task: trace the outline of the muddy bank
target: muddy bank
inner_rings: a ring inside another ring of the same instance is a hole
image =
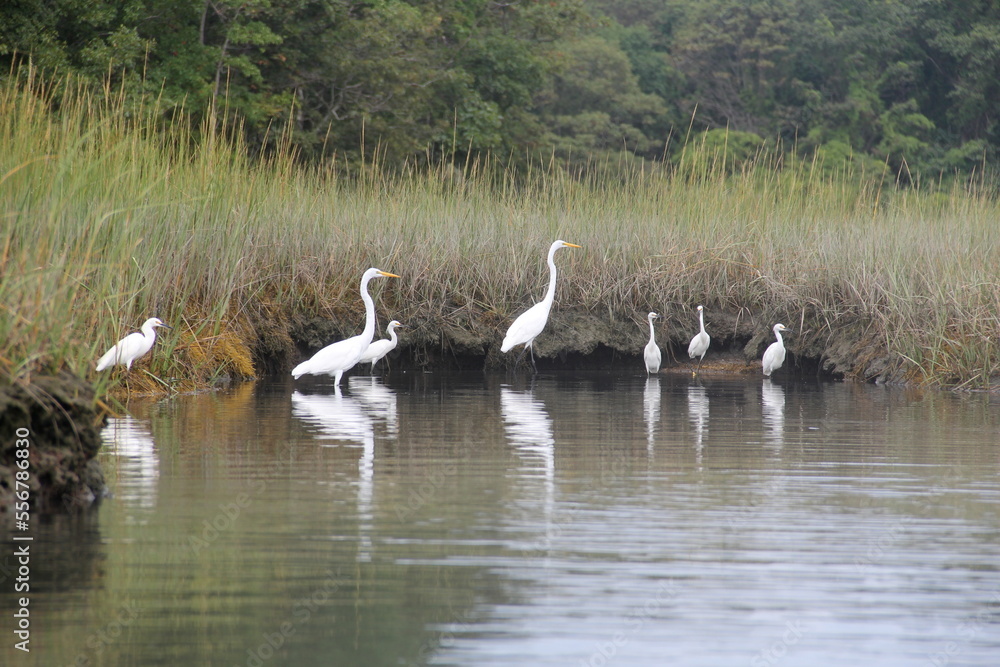
[[[706,327],[713,340],[702,368],[718,373],[759,373],[761,354],[774,339],[771,329],[779,320],[795,331],[784,338],[788,353],[785,372],[880,382],[902,382],[906,380],[904,365],[889,354],[867,324],[859,320],[843,319],[834,327],[801,314],[793,319],[787,313],[756,316],[741,312],[706,311]],[[448,318],[397,317],[408,325],[399,331],[400,344],[390,355],[390,364],[426,369],[441,368],[508,368],[516,361],[518,353],[500,354],[499,347],[510,318],[502,318],[493,313],[461,311]],[[649,335],[644,312],[627,319],[587,311],[556,308],[552,311],[548,325],[535,342],[534,351],[540,367],[602,367],[631,362],[641,368],[641,355]],[[290,322],[284,350],[269,346],[260,367],[283,374],[325,345],[357,333],[361,326],[357,316],[337,318],[304,317]],[[656,325],[656,339],[663,352],[663,370],[691,370],[686,347],[699,327],[694,309],[666,314]],[[376,338],[385,337],[383,317]]]
[[[96,457],[101,444],[100,431],[106,418],[96,407],[93,387],[85,381],[64,372],[56,376],[42,376],[0,387],[0,526],[11,527],[15,500],[18,449],[24,449],[23,440],[27,440],[29,468],[27,481],[32,511],[50,512],[90,505],[104,493],[104,476]]]
[[[30,445],[30,495],[33,510],[49,511],[90,505],[105,492],[103,475],[96,459],[105,415],[97,409],[93,386],[66,373],[0,387],[0,526],[12,524],[13,516],[18,429],[28,429]],[[795,332],[785,337],[788,359],[779,373],[794,376],[844,377],[858,380],[895,383],[912,382],[905,365],[886,351],[872,327],[860,320],[842,318],[833,326],[803,313],[796,319],[774,313],[756,316],[707,310],[706,326],[713,340],[701,370],[702,374],[760,374],[760,356],[773,339],[771,328],[779,318]],[[508,369],[518,361],[519,353],[501,354],[498,347],[511,318],[484,311],[457,310],[446,317],[397,316],[408,325],[400,331],[400,343],[387,360],[393,368],[436,369]],[[555,308],[545,331],[534,343],[539,369],[580,368],[642,368],[641,353],[649,337],[644,312],[627,319],[581,310]],[[283,374],[327,344],[356,334],[361,326],[356,312],[333,318],[298,316],[277,317],[243,329],[239,349],[252,356],[257,375]],[[663,351],[662,373],[690,372],[694,366],[687,356],[687,344],[698,328],[693,309],[666,314],[657,325],[657,341]]]

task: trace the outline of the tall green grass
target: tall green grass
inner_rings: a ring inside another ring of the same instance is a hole
[[[251,375],[251,349],[260,338],[285,339],[295,317],[338,314],[360,326],[359,274],[372,265],[404,276],[378,285],[380,313],[418,323],[419,340],[433,340],[435,330],[497,342],[513,315],[539,297],[546,281],[544,251],[558,237],[585,247],[560,253],[559,309],[610,321],[631,332],[615,339],[626,348],[648,309],[667,311],[675,340],[688,338],[693,306],[700,303],[734,323],[729,331],[713,331],[715,340],[747,338],[758,344],[778,319],[806,334],[788,342],[791,350],[822,357],[843,337],[857,349],[837,357],[838,371],[953,386],[987,387],[998,372],[997,336],[1000,331],[1000,208],[988,188],[971,181],[945,192],[898,188],[886,174],[862,174],[765,153],[733,170],[730,160],[692,145],[678,168],[648,169],[611,165],[599,171],[613,176],[572,178],[545,162],[517,175],[498,161],[483,161],[461,170],[389,170],[376,163],[348,175],[335,164],[303,167],[288,150],[252,157],[232,127],[190,127],[182,118],[165,128],[152,102],[139,111],[109,90],[98,96],[74,87],[72,81],[7,80],[0,91],[0,368],[9,379],[64,368],[94,378],[93,362],[110,344],[154,314],[176,326],[163,334],[144,373],[151,378],[205,383],[218,374]]]

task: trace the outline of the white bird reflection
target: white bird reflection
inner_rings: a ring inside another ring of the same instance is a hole
[[[501,386],[501,408],[505,429],[509,442],[514,446],[525,465],[519,469],[525,478],[541,478],[543,482],[544,503],[543,508],[547,544],[552,532],[552,515],[554,507],[554,439],[552,421],[546,411],[543,403],[533,398],[530,393],[516,392]]]
[[[699,465],[702,461],[704,433],[707,429],[709,414],[709,399],[705,387],[700,384],[693,384],[687,386],[688,416],[694,428],[695,436],[696,460]]]
[[[541,469],[545,478],[552,478],[554,471],[554,442],[552,422],[542,403],[527,393],[519,393],[501,386],[501,407],[508,438],[526,462],[539,462],[537,464],[521,470],[536,470]]]
[[[770,431],[770,440],[779,449],[783,443],[785,395],[782,386],[773,383],[770,379],[765,378],[762,383],[762,415],[763,421]]]
[[[352,391],[358,398],[343,395],[337,386],[333,395],[308,395],[295,391],[292,395],[293,415],[318,429],[318,438],[342,441],[361,447],[362,451],[358,464],[359,476],[357,491],[360,538],[358,561],[371,561],[373,520],[373,501],[375,442],[375,424],[377,419],[384,419],[389,430],[394,434],[396,430],[396,396],[391,390],[377,383],[374,377],[370,383],[366,377],[359,383],[350,383]]]
[[[159,462],[153,437],[144,424],[130,415],[120,418],[110,418],[101,433],[102,442],[105,448],[118,459],[118,488],[115,494],[132,507],[155,508],[159,473]]]
[[[369,377],[352,377],[348,380],[352,396],[357,397],[362,403],[367,413],[376,420],[382,419],[385,423],[387,432],[391,436],[398,436],[397,397],[393,391],[381,383],[377,377],[371,376]]]
[[[650,458],[654,454],[655,434],[656,427],[660,419],[660,411],[661,395],[659,381],[659,377],[651,376],[646,379],[643,396],[644,412],[644,416],[647,432],[647,453]]]

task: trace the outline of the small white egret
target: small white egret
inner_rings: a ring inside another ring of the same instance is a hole
[[[384,357],[397,346],[397,337],[395,329],[404,325],[396,320],[392,320],[387,326],[386,331],[390,338],[373,341],[362,356],[358,363],[371,362],[371,372],[373,372],[375,364]]]
[[[777,340],[768,347],[765,352],[762,359],[763,374],[769,378],[771,373],[781,367],[785,358],[785,348],[783,344],[783,340],[780,331],[792,332],[792,330],[786,328],[782,323],[776,323],[772,329]]]
[[[171,328],[159,319],[154,317],[145,321],[141,328],[141,333],[135,332],[126,336],[109,349],[97,362],[96,371],[101,371],[117,364],[125,365],[129,371],[133,362],[147,353],[152,347],[156,338],[155,327]]]
[[[653,321],[660,317],[656,312],[651,312],[646,316],[649,322],[650,332],[650,339],[644,350],[644,359],[647,375],[658,372],[662,360],[661,352],[655,341],[655,333]]]
[[[320,350],[311,358],[301,363],[292,370],[292,376],[296,379],[305,374],[335,374],[335,385],[339,385],[344,372],[356,365],[372,341],[375,330],[375,312],[373,300],[368,292],[368,284],[374,277],[401,277],[373,267],[364,272],[360,284],[360,293],[366,309],[366,323],[362,334],[328,345]]]
[[[704,322],[704,307],[700,304],[697,309],[699,315],[700,331],[691,339],[688,350],[689,358],[693,359],[697,356],[699,359],[698,367],[694,372],[700,371],[700,366],[710,344],[710,337],[705,329]]]
[[[509,328],[502,343],[501,352],[506,353],[516,345],[523,344],[530,353],[533,366],[534,362],[532,346],[533,341],[542,331],[546,325],[549,313],[554,300],[557,275],[557,271],[554,261],[555,252],[562,247],[580,248],[581,246],[556,239],[551,245],[548,254],[547,261],[550,273],[549,285],[544,298],[515,319]]]

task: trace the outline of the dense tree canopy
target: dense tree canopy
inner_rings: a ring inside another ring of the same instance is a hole
[[[934,179],[994,166],[1000,133],[993,110],[1000,99],[1000,7],[985,0],[648,0],[9,0],[0,6],[0,65],[4,76],[19,76],[27,60],[47,76],[70,73],[98,87],[107,85],[171,119],[182,108],[192,117],[214,112],[239,120],[250,145],[265,148],[285,133],[307,159],[336,156],[352,161],[377,153],[387,163],[463,158],[488,152],[517,161],[536,151],[567,162],[627,152],[642,160],[669,159],[691,132],[730,131],[749,155],[754,141],[809,155],[817,153],[832,163],[848,159],[888,165],[907,178]]]

